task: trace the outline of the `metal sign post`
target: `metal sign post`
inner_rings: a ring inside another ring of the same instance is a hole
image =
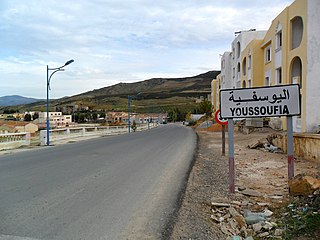
[[[287,116],[287,133],[288,169],[288,178],[290,179],[294,177],[294,161],[293,138],[292,116],[301,115],[301,105],[300,86],[297,84],[293,84],[289,85],[281,85],[268,87],[252,88],[230,89],[224,89],[220,90],[220,107],[219,118],[228,119],[228,136],[229,158],[229,168],[230,192],[234,194],[235,188],[235,174],[234,151],[234,127],[233,118],[239,118],[237,119],[246,118],[264,117]]]
[[[234,150],[234,124],[233,119],[228,119],[228,144],[229,162],[229,185],[230,193],[234,193],[235,191],[235,169]]]
[[[293,129],[292,116],[288,116],[287,119],[287,146],[288,164],[288,178],[289,180],[293,178],[294,176],[294,157],[293,140]]]
[[[225,156],[225,125],[222,125],[222,156]]]
[[[220,109],[218,109],[215,113],[215,118],[216,122],[222,125],[222,156],[225,156],[225,125],[229,124],[228,123],[228,119],[222,118],[221,115]]]

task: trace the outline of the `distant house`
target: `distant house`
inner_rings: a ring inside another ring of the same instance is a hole
[[[24,132],[28,132],[32,134],[36,133],[38,130],[38,126],[35,124],[31,122],[17,121],[0,121],[0,133],[13,133]]]
[[[53,127],[67,127],[71,124],[72,120],[72,116],[70,115],[62,115],[62,112],[49,112],[49,116],[50,126]],[[47,113],[45,112],[40,112],[38,122],[41,127],[45,126],[47,119]]]

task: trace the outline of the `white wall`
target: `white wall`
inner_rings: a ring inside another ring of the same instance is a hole
[[[224,52],[223,56],[222,54],[221,62],[224,61],[224,68],[221,67],[221,89],[227,89],[232,88],[232,61],[231,63],[232,57],[231,52]]]
[[[307,65],[306,88],[306,112],[307,132],[312,132],[316,130],[320,124],[320,99],[319,95],[320,91],[320,29],[319,25],[320,21],[320,0],[308,0],[308,8],[307,31]]]

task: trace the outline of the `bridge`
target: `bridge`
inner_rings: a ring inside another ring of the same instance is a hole
[[[88,126],[84,127],[75,127],[56,129],[50,129],[50,142],[53,144],[63,140],[70,140],[88,137],[101,136],[112,135],[116,135],[128,133],[128,126]],[[0,134],[0,150],[5,150],[17,148],[24,146],[27,146],[31,144],[31,138],[30,133],[23,132],[21,133],[14,133]],[[46,130],[41,130],[39,136],[39,142],[41,146],[46,145]],[[148,129],[148,124],[141,124],[137,126],[137,131],[143,131]],[[158,124],[150,124],[149,127],[150,129],[158,126]]]

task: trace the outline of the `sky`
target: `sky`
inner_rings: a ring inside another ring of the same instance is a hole
[[[267,1],[261,0],[121,0],[0,0],[0,96],[15,95],[46,99],[46,85],[47,67],[56,68],[64,65],[68,60],[73,59],[73,63],[65,67],[65,71],[56,72],[52,75],[51,82],[50,98],[57,98],[69,96],[112,85],[122,82],[126,83],[161,77],[185,77],[192,76],[212,70],[220,70],[220,54],[229,50],[236,31],[253,29],[262,30],[267,30],[275,17],[287,6],[291,4],[294,0],[271,0]]]

